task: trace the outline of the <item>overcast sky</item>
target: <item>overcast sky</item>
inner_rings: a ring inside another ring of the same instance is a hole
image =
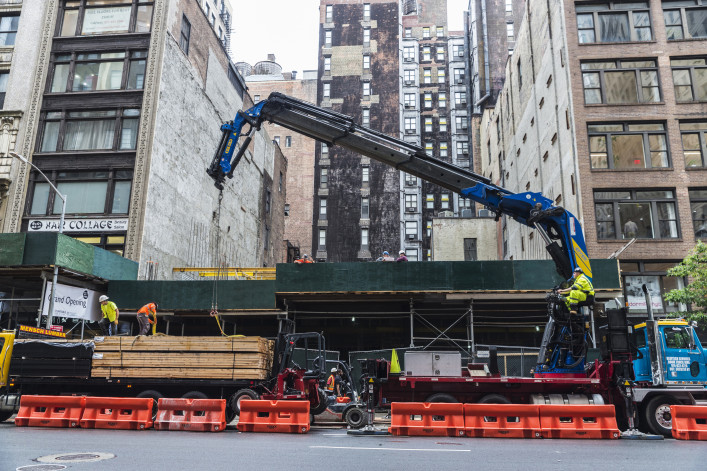
[[[275,54],[277,62],[282,66],[284,71],[296,70],[300,72],[304,70],[317,70],[319,8],[320,0],[230,0],[233,7],[233,29],[231,40],[232,50],[235,61],[244,61],[253,65],[260,60],[266,60],[269,53]],[[448,0],[449,27],[450,31],[461,31],[463,27],[463,12],[468,5],[468,0]]]

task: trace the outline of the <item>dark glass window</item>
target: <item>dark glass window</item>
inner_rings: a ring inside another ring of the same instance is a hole
[[[7,13],[5,14],[0,14],[0,46],[11,46],[15,44],[16,34],[18,29],[19,17],[19,13]]]
[[[654,239],[667,239],[679,237],[679,231],[676,204],[674,191],[670,190],[594,190],[594,200],[598,239],[629,239],[633,238]]]
[[[704,57],[695,57],[691,58],[671,59],[671,64],[676,100],[678,102],[707,101],[707,59]]]
[[[655,60],[612,60],[597,62],[585,62],[581,64],[585,99],[585,104],[619,104],[657,102],[661,101],[657,64]]]
[[[132,150],[136,148],[140,109],[135,109],[50,112],[45,113],[42,129],[40,152],[55,152],[101,150]]]
[[[181,27],[180,38],[180,48],[185,52],[183,53],[188,54],[189,48],[190,35],[191,25],[189,21],[185,15],[183,15]]]
[[[699,122],[680,122],[680,126],[683,149],[686,167],[707,167],[707,121]]]
[[[707,38],[707,1],[703,0],[671,0],[662,2],[667,36],[667,40],[676,40],[694,38]]]
[[[669,154],[667,144],[667,137],[664,123],[594,123],[588,125],[589,145],[591,164],[592,169],[630,169],[665,168],[670,166]]]
[[[578,35],[580,43],[628,42],[633,41],[652,41],[652,32],[648,2],[622,2],[588,3],[576,3]]]
[[[698,188],[694,189],[689,189],[689,193],[693,225],[695,233],[695,239],[707,240],[707,188]]]
[[[57,29],[58,36],[71,36],[150,32],[153,7],[153,1],[133,0],[63,0],[60,16],[60,25]]]

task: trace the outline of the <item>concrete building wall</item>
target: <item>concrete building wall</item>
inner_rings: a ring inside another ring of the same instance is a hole
[[[474,219],[456,218],[434,218],[432,222],[432,248],[434,261],[461,261],[470,259],[477,260],[497,260],[496,233],[496,222],[491,218],[478,218]],[[464,249],[469,245],[474,246],[476,258],[472,257],[470,251]]]

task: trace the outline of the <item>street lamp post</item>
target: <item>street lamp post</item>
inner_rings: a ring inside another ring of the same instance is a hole
[[[63,231],[67,196],[62,194],[44,173],[27,159],[23,156],[14,152],[9,152],[9,155],[18,159],[34,168],[46,181],[62,201],[62,208],[58,232],[60,235]],[[50,301],[49,312],[46,323],[46,328],[51,329],[54,315],[56,287],[58,275],[58,266],[56,260],[54,260],[54,266],[53,277]]]

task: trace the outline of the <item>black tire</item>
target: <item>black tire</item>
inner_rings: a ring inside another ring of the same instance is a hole
[[[181,398],[188,399],[208,399],[208,396],[204,393],[200,391],[190,391],[181,396]]]
[[[237,416],[236,412],[234,411],[230,405],[230,401],[226,406],[225,410],[226,422],[227,425],[231,423]]]
[[[158,391],[154,390],[145,390],[140,393],[135,397],[140,398],[150,398],[154,399],[153,403],[152,416],[153,421],[156,419],[158,410],[158,400],[164,397],[164,395]]]
[[[9,419],[14,413],[14,411],[0,411],[0,423],[2,423]]]
[[[437,393],[428,397],[424,402],[431,403],[458,403],[459,401],[451,395],[444,393]]]
[[[350,407],[344,414],[344,419],[350,428],[354,429],[358,429],[363,427],[367,425],[368,419],[368,413],[364,410],[358,407]]]
[[[310,413],[315,416],[321,414],[327,409],[328,405],[328,399],[326,394],[323,390],[319,388],[318,391],[319,404],[314,408],[310,409]]]
[[[511,404],[511,401],[506,397],[502,395],[498,394],[489,394],[482,397],[477,403],[486,404]]]
[[[672,436],[672,417],[670,411],[670,406],[678,403],[671,396],[656,396],[649,400],[644,409],[644,415],[645,423],[652,433],[668,437]]]
[[[236,415],[240,415],[240,402],[244,399],[250,399],[256,400],[260,397],[254,390],[248,389],[241,389],[234,394],[229,401],[230,407],[235,414]]]

